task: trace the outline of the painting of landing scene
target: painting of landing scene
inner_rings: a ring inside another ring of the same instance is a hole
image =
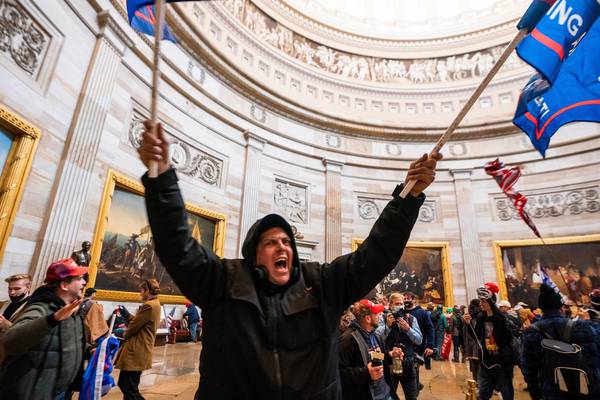
[[[500,265],[499,274],[504,276],[508,300],[513,304],[522,301],[533,306],[537,305],[540,285],[542,281],[542,271],[546,271],[547,274],[558,287],[563,295],[577,303],[585,304],[589,302],[589,294],[593,288],[600,287],[600,235],[596,235],[598,240],[577,242],[578,238],[567,238],[555,240],[552,244],[542,245],[506,246],[500,243],[498,247],[500,254],[497,255],[497,261]]]
[[[154,242],[147,218],[143,195],[116,186],[113,193],[102,239],[102,247],[96,272],[94,287],[100,290],[105,290],[127,292],[138,292],[139,285],[145,280],[151,278],[157,279],[160,284],[162,295],[181,295],[180,291],[162,265],[154,251]],[[188,212],[188,221],[191,234],[198,242],[211,249],[215,249],[215,233],[217,221],[213,220]]]

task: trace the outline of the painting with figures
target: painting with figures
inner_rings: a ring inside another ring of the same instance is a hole
[[[374,294],[388,296],[393,292],[411,292],[417,295],[422,303],[430,303],[446,305],[453,305],[453,298],[450,268],[448,256],[448,242],[409,242],[406,247],[400,260],[393,270],[376,286]],[[354,239],[352,248],[356,249],[362,241]]]
[[[540,285],[542,280],[542,270],[546,272],[559,289],[563,295],[579,304],[589,303],[589,294],[593,288],[600,287],[600,234],[594,237],[552,239],[551,244],[541,245],[513,245],[518,243],[510,242],[510,244],[499,242],[497,246],[498,271],[504,278],[504,284],[508,300],[513,304],[522,301],[533,306],[537,305]]]
[[[99,298],[121,300],[135,297],[139,286],[145,279],[156,278],[160,284],[161,296],[177,296],[178,299],[183,300],[181,293],[154,252],[154,242],[151,230],[147,219],[142,188],[114,175],[114,187],[106,193],[112,192],[110,198],[101,214],[105,214],[101,230],[92,247],[92,259],[98,262],[93,264],[90,274],[91,283],[99,292]],[[189,230],[193,239],[216,252],[220,244],[224,220],[205,210],[187,205]],[[207,212],[212,215],[202,215]],[[130,293],[129,297],[123,294]]]

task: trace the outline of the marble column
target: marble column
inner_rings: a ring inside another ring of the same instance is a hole
[[[461,242],[462,246],[463,264],[465,279],[467,300],[475,297],[476,293],[476,289],[484,283],[483,265],[483,261],[480,249],[480,242],[476,218],[475,208],[473,202],[471,175],[471,170],[451,170],[454,180]]]
[[[244,177],[242,196],[242,201],[240,223],[240,234],[238,244],[238,253],[241,257],[242,244],[251,225],[255,223],[259,216],[260,183],[261,173],[261,159],[266,141],[253,133],[246,131],[244,135],[246,140],[246,147]]]
[[[324,159],[323,163],[325,167],[326,181],[326,194],[325,198],[326,206],[326,213],[325,217],[326,221],[325,242],[325,261],[329,262],[342,254],[341,203],[341,174],[343,163],[339,161]]]
[[[109,13],[103,10],[98,15],[98,31],[95,45],[75,111],[73,116],[60,163],[56,173],[56,182],[50,202],[50,214],[43,233],[43,240],[32,262],[34,283],[38,284],[42,282],[45,275],[46,268],[53,260],[68,257],[79,243],[76,243],[93,169],[104,127],[110,106],[118,69],[125,51],[133,45]]]

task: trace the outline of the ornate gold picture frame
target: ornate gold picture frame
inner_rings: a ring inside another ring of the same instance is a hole
[[[153,239],[147,219],[143,195],[145,190],[141,184],[114,171],[109,170],[95,231],[92,252],[88,286],[97,289],[96,298],[102,300],[140,302],[138,287],[144,279],[155,278],[161,285],[160,301],[164,303],[185,303],[186,299],[176,286],[154,253]],[[187,203],[186,208],[192,236],[204,245],[212,249],[219,257],[223,256],[226,220],[224,215]]]
[[[549,238],[544,239],[544,244],[540,239],[522,240],[494,241],[493,245],[501,299],[509,300],[512,304],[521,301],[531,305],[537,305],[538,289],[541,282],[541,268],[545,271],[564,295],[575,301],[584,303],[591,289],[600,285],[600,234],[593,235]]]
[[[12,142],[4,163],[0,172],[0,258],[1,260],[14,221],[31,167],[38,143],[41,136],[41,130],[18,115],[12,112],[0,104],[0,129],[6,134],[12,136]]]
[[[386,294],[387,289],[392,288],[392,290],[401,292],[405,290],[417,293],[423,303],[433,302],[439,303],[443,302],[445,306],[454,306],[454,301],[451,271],[451,265],[449,259],[449,242],[421,242],[409,241],[401,259],[396,268],[378,286],[377,291]],[[352,251],[356,250],[364,239],[352,239]],[[398,281],[398,285],[394,287],[394,281]]]

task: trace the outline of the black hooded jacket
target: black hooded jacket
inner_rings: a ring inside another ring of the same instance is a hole
[[[143,177],[147,210],[158,256],[184,295],[203,310],[203,349],[200,359],[200,383],[196,397],[205,400],[282,400],[319,399],[336,400],[341,398],[338,365],[337,329],[342,311],[365,295],[394,268],[400,258],[425,197],[394,198],[383,211],[367,238],[356,252],[339,257],[327,265],[314,262],[299,262],[293,234],[289,225],[282,217],[271,215],[259,220],[249,231],[242,248],[244,259],[221,259],[210,250],[197,243],[190,235],[183,200],[180,193],[175,172],[171,169],[154,179]],[[290,282],[284,287],[271,286],[254,265],[256,245],[261,233],[274,226],[283,227],[292,241],[294,256]]]

